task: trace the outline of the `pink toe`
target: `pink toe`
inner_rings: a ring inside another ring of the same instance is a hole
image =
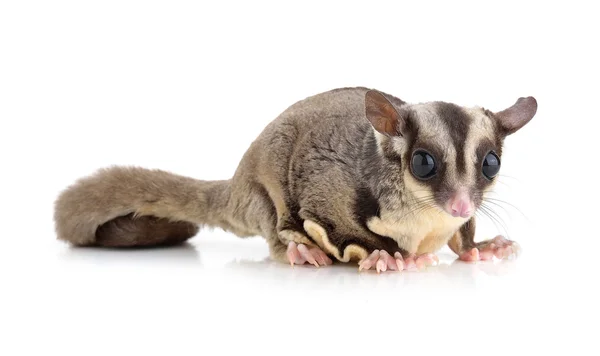
[[[296,243],[292,241],[288,245],[286,253],[288,260],[292,266],[299,261],[301,257],[300,256],[299,252],[298,252]]]
[[[404,266],[406,270],[413,270],[417,268],[414,256],[408,256],[404,261]]]
[[[426,255],[419,255],[415,260],[416,265],[418,269],[422,269],[428,266],[431,262]]]
[[[423,254],[419,256],[415,259],[415,261],[417,268],[422,269],[426,267],[432,266],[436,264],[435,263],[434,255],[430,253],[426,253],[428,254]]]
[[[395,259],[396,264],[397,266],[397,270],[399,271],[403,271],[404,269],[404,261],[399,259]]]
[[[387,263],[383,260],[378,260],[376,264],[376,269],[377,273],[380,273],[382,271],[384,271],[384,273],[387,269]]]
[[[493,259],[494,255],[494,252],[491,250],[486,250],[488,249],[480,251],[479,258],[481,260],[489,260]]]
[[[470,250],[462,254],[461,254],[459,258],[464,261],[478,261],[480,256],[479,255],[479,250],[476,248],[474,248]]]
[[[326,265],[326,262],[322,255],[318,253],[314,253],[313,255],[315,259],[321,267]]]
[[[397,271],[398,269],[398,267],[396,261],[393,257],[389,256],[389,257],[387,260],[387,266],[388,270]]]
[[[392,270],[397,270],[397,267],[395,259],[386,251],[382,250],[380,254],[380,259],[383,259],[385,262],[387,266],[387,269]]]
[[[359,263],[359,271],[363,270],[368,270],[372,267],[372,263],[370,261],[366,260],[365,260]]]
[[[321,250],[318,248],[314,248],[310,250],[312,254],[320,265],[322,266],[326,266],[327,264],[327,257],[325,253]]]
[[[359,271],[363,269],[367,270],[374,266],[378,260],[379,258],[379,254],[380,254],[379,250],[375,250],[365,259],[359,263]]]
[[[380,256],[380,252],[379,250],[375,250],[367,257],[366,261],[370,263],[371,265],[375,265],[375,264],[378,260]]]
[[[503,247],[510,243],[511,242],[504,237],[505,236],[499,235],[493,239],[494,243],[500,247]]]
[[[438,258],[435,254],[432,253],[428,253],[424,256],[426,257],[426,261],[428,266],[435,266],[439,263],[439,259]]]
[[[304,244],[299,244],[298,246],[298,250],[304,259],[316,267],[319,267],[319,265],[315,259],[312,254]]]
[[[322,256],[324,260],[326,265],[330,265],[334,263],[332,261],[329,257],[325,252],[319,249],[319,252]]]
[[[374,261],[378,260],[378,259],[380,255],[380,251],[379,250],[375,250],[366,258],[369,260]]]

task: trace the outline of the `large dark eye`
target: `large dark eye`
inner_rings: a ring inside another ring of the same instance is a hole
[[[436,166],[434,158],[428,153],[424,151],[420,150],[414,153],[412,159],[412,171],[414,175],[418,178],[422,179],[426,179],[430,178],[435,175],[436,171]]]
[[[500,167],[500,160],[498,156],[493,152],[489,152],[485,157],[483,161],[482,174],[487,178],[491,180],[498,174]]]

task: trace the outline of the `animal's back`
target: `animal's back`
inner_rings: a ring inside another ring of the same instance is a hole
[[[305,159],[311,159],[310,155],[319,144],[339,146],[331,149],[342,149],[347,150],[353,148],[344,145],[348,142],[354,143],[369,130],[369,123],[364,117],[364,96],[368,89],[361,87],[336,89],[308,97],[290,106],[269,124],[265,128],[250,146],[241,161],[234,177],[233,181],[239,185],[245,181],[255,181],[261,184],[287,186],[300,177],[290,177],[293,170],[292,164],[300,155]]]
[[[337,89],[312,96],[293,104],[271,122],[253,143],[243,158],[232,182],[233,196],[244,196],[243,200],[235,201],[232,205],[245,207],[239,211],[258,211],[247,206],[260,206],[262,211],[271,211],[267,218],[264,214],[253,214],[242,217],[236,215],[235,220],[248,222],[250,226],[262,225],[263,235],[280,236],[282,231],[304,232],[303,224],[308,219],[329,226],[331,240],[353,238],[370,245],[370,241],[380,239],[367,230],[357,218],[357,202],[365,197],[360,195],[364,188],[361,181],[359,166],[363,160],[364,140],[374,140],[373,130],[365,116],[365,94],[370,89],[359,87]],[[400,104],[399,98],[389,97]]]

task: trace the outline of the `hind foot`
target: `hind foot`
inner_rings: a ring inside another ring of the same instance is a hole
[[[366,258],[359,262],[359,271],[368,270],[374,267],[377,273],[384,272],[388,270],[395,271],[422,269],[429,266],[436,266],[440,262],[436,255],[429,253],[416,256],[417,255],[412,254],[405,258],[397,251],[392,257],[386,250],[375,250]]]
[[[331,259],[319,248],[315,246],[307,246],[303,244],[297,244],[291,240],[288,245],[286,254],[289,262],[293,267],[296,264],[301,265],[307,262],[317,267],[329,265],[333,263]]]
[[[460,254],[459,259],[465,261],[491,260],[495,257],[499,259],[506,259],[518,255],[520,248],[516,242],[509,240],[500,235],[493,239],[479,243],[477,246]]]

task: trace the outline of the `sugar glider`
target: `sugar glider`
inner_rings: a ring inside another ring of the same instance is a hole
[[[193,237],[201,226],[219,227],[241,237],[262,236],[266,239],[272,259],[293,264],[331,265],[334,261],[358,263],[359,269],[385,271],[419,268],[437,263],[435,252],[446,244],[464,261],[506,257],[514,252],[517,245],[501,236],[475,243],[475,214],[495,183],[500,167],[504,139],[532,120],[538,105],[533,97],[521,97],[509,108],[496,113],[481,107],[464,107],[441,101],[411,104],[389,94],[373,89],[358,87],[336,89],[311,96],[292,105],[271,122],[249,147],[231,179],[213,181],[197,180],[163,171],[134,167],[108,167],[80,179],[62,191],[56,200],[54,218],[58,239],[80,246],[131,247],[177,244]]]

